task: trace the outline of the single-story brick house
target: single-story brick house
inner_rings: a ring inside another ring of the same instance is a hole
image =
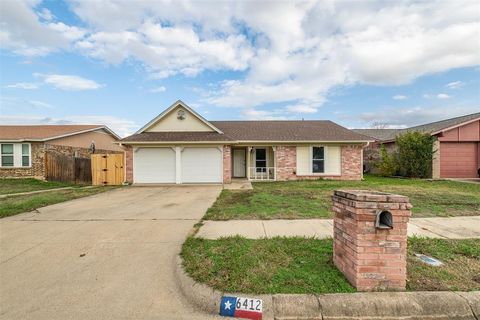
[[[365,150],[364,157],[364,162],[367,170],[374,170],[374,165],[379,159],[379,145],[384,144],[387,150],[393,150],[395,147],[395,138],[400,134],[411,131],[416,131],[428,133],[435,137],[434,147],[434,155],[432,161],[432,178],[478,178],[480,174],[480,112],[468,115],[444,120],[404,129],[354,129],[355,132],[366,135],[375,139],[375,142],[370,144]]]
[[[114,142],[121,138],[107,127],[102,125],[2,125],[0,128],[0,177],[4,178],[11,177],[31,177],[39,179],[45,179],[45,153],[50,152],[59,153],[65,155],[81,157],[90,157],[90,154],[95,150],[96,153],[118,153],[125,150]]]
[[[357,180],[362,179],[362,150],[372,139],[347,129],[330,121],[207,121],[183,102],[177,101],[134,134],[120,140],[119,144],[126,148],[126,178],[129,183],[230,183],[233,178],[245,178],[250,180],[279,181],[324,178],[328,179]]]

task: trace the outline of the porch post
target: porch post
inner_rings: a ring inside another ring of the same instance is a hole
[[[247,147],[247,160],[246,162],[247,166],[246,171],[247,169],[247,180],[250,180],[250,155],[252,148],[253,147]]]
[[[273,155],[274,161],[273,160],[274,170],[274,175],[273,180],[276,181],[276,146],[272,146]]]

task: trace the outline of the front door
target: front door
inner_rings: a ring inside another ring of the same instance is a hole
[[[245,149],[233,149],[233,176],[236,177],[245,177],[246,175],[246,156]]]

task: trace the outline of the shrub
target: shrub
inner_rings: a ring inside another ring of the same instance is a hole
[[[396,137],[396,145],[398,149],[398,164],[401,174],[408,177],[423,178],[431,177],[433,149],[434,138],[430,134],[413,131],[414,132],[407,132]]]
[[[397,167],[396,154],[394,153],[388,153],[384,145],[382,144],[380,147],[380,159],[376,166],[378,170],[378,173],[382,176],[392,176],[396,174],[398,166]]]

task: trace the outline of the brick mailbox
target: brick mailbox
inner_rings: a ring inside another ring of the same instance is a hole
[[[346,277],[352,285],[360,291],[391,290],[405,290],[406,283],[407,225],[412,212],[408,197],[385,193],[362,190],[336,190],[332,196],[334,216],[334,263],[337,267]]]

